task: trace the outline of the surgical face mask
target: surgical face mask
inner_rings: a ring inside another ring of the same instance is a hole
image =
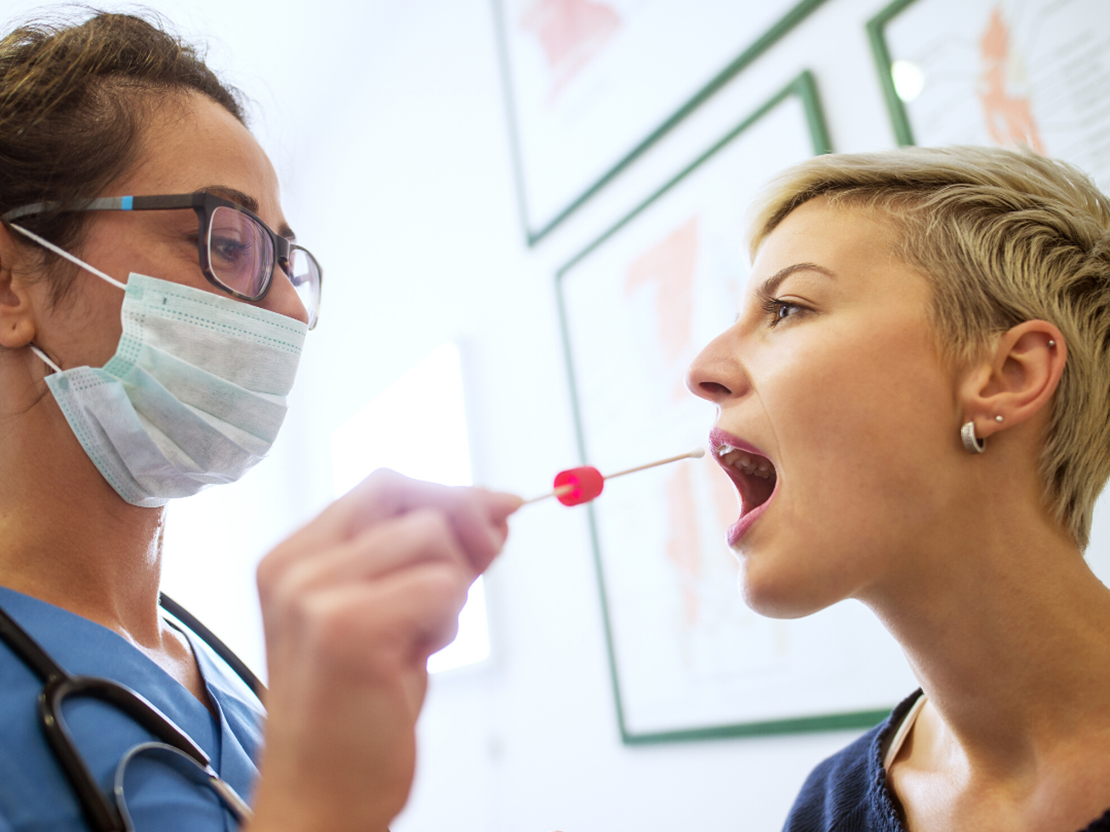
[[[128,504],[145,507],[163,506],[170,498],[189,496],[210,485],[236,481],[268,452],[284,419],[307,328],[301,321],[223,296],[136,273],[124,285],[26,230],[11,226],[125,291],[121,312],[123,332],[115,355],[102,368],[80,367],[63,370],[32,344],[32,348],[54,371],[45,380],[80,443],[102,475]]]

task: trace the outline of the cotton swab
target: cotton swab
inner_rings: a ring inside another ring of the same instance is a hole
[[[701,448],[695,448],[689,452],[635,467],[606,476],[601,475],[597,469],[591,466],[584,466],[562,471],[555,478],[553,491],[524,501],[522,506],[555,496],[563,505],[572,506],[588,502],[596,498],[602,492],[605,480],[614,478],[685,459],[704,457],[705,451]]]

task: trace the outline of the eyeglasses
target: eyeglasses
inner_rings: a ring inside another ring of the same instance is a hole
[[[253,302],[261,301],[271,288],[275,263],[281,268],[296,290],[307,312],[309,330],[314,327],[318,319],[322,278],[322,271],[316,259],[307,249],[277,234],[252,212],[231,201],[207,192],[189,194],[109,197],[67,203],[47,202],[24,206],[5,213],[0,219],[7,222],[26,216],[53,211],[79,212],[112,210],[133,211],[193,209],[199,219],[198,252],[201,269],[207,280],[222,291],[240,299]]]

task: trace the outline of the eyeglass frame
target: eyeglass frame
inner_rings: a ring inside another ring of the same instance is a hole
[[[317,280],[315,309],[306,309],[310,316],[309,329],[314,328],[319,318],[320,296],[322,292],[322,267],[308,249],[276,233],[258,216],[240,204],[206,191],[199,191],[187,194],[103,197],[66,203],[58,202],[35,203],[13,209],[0,216],[0,221],[9,222],[28,216],[50,212],[137,211],[194,209],[199,223],[197,242],[199,263],[205,278],[219,290],[241,300],[257,302],[265,298],[273,284],[272,268],[267,276],[263,289],[256,295],[245,294],[228,286],[217,277],[211,267],[210,254],[210,241],[212,217],[217,207],[223,207],[242,213],[257,223],[269,236],[277,264],[291,281],[291,259],[293,250],[301,250],[315,266]]]

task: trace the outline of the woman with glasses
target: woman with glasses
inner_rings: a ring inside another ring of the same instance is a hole
[[[163,507],[168,500],[236,479],[267,453],[280,427],[304,339],[320,313],[322,269],[283,219],[275,170],[246,127],[237,94],[217,81],[191,48],[135,16],[100,14],[74,25],[22,27],[0,41],[0,553],[0,829],[226,829],[248,819],[253,830],[382,830],[403,805],[413,773],[413,727],[426,686],[425,658],[450,639],[469,584],[501,547],[516,499],[472,489],[442,489],[384,474],[369,479],[270,554],[258,570],[271,684],[267,692],[205,629],[159,593]]]

